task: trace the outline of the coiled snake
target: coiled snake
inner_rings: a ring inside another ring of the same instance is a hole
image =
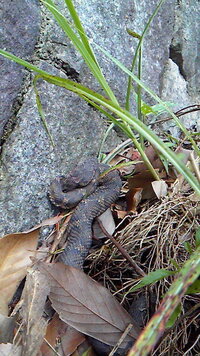
[[[49,197],[53,204],[62,208],[67,209],[77,206],[70,220],[67,231],[67,246],[59,258],[64,264],[79,268],[82,268],[92,242],[92,223],[95,217],[99,216],[101,214],[118,198],[122,184],[119,174],[116,170],[110,172],[102,177],[99,175],[110,167],[104,164],[99,164],[96,158],[91,157],[86,160],[82,159],[73,170],[69,173],[67,177],[61,176],[54,179],[50,186],[49,193]]]
[[[82,269],[84,261],[87,255],[92,242],[92,223],[95,217],[97,217],[105,211],[111,204],[115,202],[119,195],[122,184],[118,171],[114,170],[102,176],[100,175],[110,167],[104,164],[99,164],[96,158],[91,157],[86,160],[82,159],[77,165],[66,177],[60,176],[54,179],[49,188],[49,198],[53,204],[64,209],[69,209],[77,206],[69,222],[67,230],[67,246],[59,258],[60,261],[67,265]],[[109,346],[101,342],[90,337],[90,341],[95,349],[96,352],[102,356],[108,354],[110,350]],[[123,355],[126,353],[124,349],[119,349],[114,355]]]

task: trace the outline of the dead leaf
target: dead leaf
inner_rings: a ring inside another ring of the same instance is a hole
[[[64,352],[64,355],[67,356],[71,355],[79,346],[80,345],[85,341],[85,337],[82,333],[75,329],[69,326],[68,326],[66,334],[61,338],[61,345],[60,350],[61,348]],[[66,326],[66,323],[65,324]],[[59,352],[59,349],[58,350]]]
[[[2,315],[7,315],[8,311],[8,304],[15,292],[19,284],[26,274],[27,269],[32,263],[30,257],[35,256],[38,240],[39,234],[39,230],[35,230],[29,233],[19,233],[11,234],[7,235],[0,239],[0,311]]]
[[[126,195],[127,207],[127,212],[136,212],[136,209],[138,205],[141,201],[142,197],[142,194],[143,188],[131,188]]]
[[[46,332],[45,338],[52,347],[52,348],[56,348],[56,350],[59,354],[67,356],[71,355],[77,348],[85,339],[84,335],[76,330],[67,325],[67,324],[60,319],[59,318],[58,314],[56,313],[51,321],[48,325]],[[40,355],[43,356],[54,356],[55,354],[54,350],[51,349],[48,344],[44,341],[41,347],[40,351]],[[59,341],[59,347],[57,344],[58,339]]]
[[[183,147],[179,146],[175,151],[176,154],[179,154],[179,157],[183,164],[184,162],[185,166],[188,161],[190,157],[190,155],[192,152],[192,150],[184,149]]]
[[[140,155],[137,150],[135,150],[132,146],[131,148],[125,149],[125,150],[121,155],[117,155],[110,161],[110,165],[113,166],[119,165],[122,167],[118,168],[121,174],[123,175],[127,175],[132,173],[134,169],[137,162],[142,160],[140,159],[139,161]],[[131,165],[126,165],[128,163]]]
[[[124,219],[127,215],[127,211],[123,210],[117,210],[116,212],[118,220],[119,219]]]
[[[147,170],[140,173],[138,173],[132,177],[128,179],[128,188],[131,189],[138,188],[142,188],[142,199],[148,199],[155,198],[155,193],[152,187],[151,182],[155,179],[152,175],[148,170]]]
[[[39,224],[28,230],[22,233],[29,233],[40,228],[45,226],[49,226],[54,225],[61,221],[63,219],[64,215],[60,214],[62,215],[58,215],[50,218],[43,221]]]
[[[127,152],[126,157],[127,157],[133,161],[137,161],[141,159],[141,157],[139,153],[135,148],[131,147]]]
[[[162,170],[164,166],[157,153],[153,146],[149,145],[145,150],[145,153],[147,156],[152,165],[155,169]],[[136,173],[140,173],[148,169],[144,163],[139,163],[137,164],[136,164],[134,172]],[[139,157],[137,158],[141,159],[141,157]]]
[[[43,317],[43,313],[44,307],[50,288],[48,279],[39,271],[34,267],[29,270],[27,274],[25,286],[22,296],[22,298],[24,301],[21,314],[23,318],[23,327],[22,340],[23,338],[22,356],[32,356],[36,355],[39,350],[43,340],[46,330],[47,325],[47,321]]]
[[[44,337],[45,339],[42,344],[41,346],[39,355],[44,356],[53,356],[56,354],[55,353],[46,342],[45,340],[49,341],[47,342],[53,347],[51,348],[55,348],[57,344],[57,340],[60,336],[60,334],[59,330],[62,326],[62,322],[65,329],[67,329],[67,325],[62,321],[59,318],[58,314],[56,312],[53,317],[51,321],[48,325],[46,331],[46,333]]]
[[[15,320],[17,318],[13,317],[8,317],[0,314],[0,343],[6,343],[11,342],[13,341],[14,333],[14,328],[16,327]]]
[[[43,262],[39,262],[38,265],[39,269],[45,273],[49,278],[51,282],[51,291],[49,297],[52,303],[53,308],[56,310],[62,320],[83,333],[91,336],[107,344],[114,346],[117,342],[124,331],[129,324],[133,324],[133,327],[130,333],[128,334],[123,342],[122,347],[126,346],[127,342],[132,341],[137,338],[140,329],[134,324],[132,318],[111,294],[108,290],[96,282],[86,275],[80,270],[70,266],[67,266],[61,263],[51,264],[47,264]]]
[[[21,356],[21,347],[19,346],[14,345],[9,343],[5,344],[0,344],[0,355],[3,356]]]
[[[158,199],[160,199],[165,196],[167,195],[168,186],[165,181],[161,180],[154,181],[151,183],[154,191]]]

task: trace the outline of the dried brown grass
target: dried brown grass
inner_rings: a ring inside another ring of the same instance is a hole
[[[174,193],[160,201],[143,203],[140,207],[140,212],[132,216],[128,215],[117,227],[116,239],[120,244],[129,254],[134,261],[146,274],[151,271],[163,268],[171,270],[175,270],[179,267],[188,259],[189,253],[184,245],[186,242],[190,244],[191,248],[195,248],[195,232],[199,226],[199,203],[190,192],[186,190],[182,193]],[[150,293],[156,296],[156,304],[158,305],[162,297],[168,289],[174,277],[172,276],[164,279],[158,282],[153,286],[149,287],[145,287],[138,292],[126,296],[126,292],[137,283],[141,277],[125,258],[121,254],[111,241],[107,240],[107,242],[99,249],[92,251],[87,259],[89,263],[87,268],[87,272],[98,281],[102,283],[121,301],[127,306],[129,305],[129,300],[136,298],[138,294]],[[186,296],[182,302],[182,312],[179,319],[174,327],[168,331],[158,348],[152,355],[185,355],[184,350],[188,350],[187,355],[196,355],[200,352],[199,348],[196,344],[192,346],[192,335],[196,330],[200,329],[200,325],[196,325],[200,322],[199,309],[192,316],[188,311],[194,307],[196,303],[200,303],[200,296],[198,295]],[[190,315],[185,317],[185,312]]]

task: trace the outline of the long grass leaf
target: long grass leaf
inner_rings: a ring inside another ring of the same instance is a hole
[[[4,57],[17,63],[27,68],[28,69],[38,73],[42,75],[43,76],[52,76],[49,73],[41,69],[34,65],[33,65],[27,61],[20,58],[4,50],[1,50],[0,48],[0,55],[4,56]]]
[[[76,29],[77,29],[82,41],[82,42],[90,55],[99,67],[97,60],[95,56],[91,47],[84,29],[82,25],[78,15],[72,1],[70,0],[65,0],[66,6],[67,6],[70,13],[72,19],[73,19]]]
[[[141,122],[142,120],[142,114],[141,110],[142,100],[142,89],[140,85],[138,85],[137,88],[137,112],[138,118]],[[139,51],[138,72],[138,77],[141,81],[142,75],[142,44]],[[144,138],[141,134],[140,136],[140,142],[143,148],[144,148]]]
[[[106,116],[117,126],[124,132],[127,137],[130,137],[136,149],[137,149],[141,156],[143,161],[147,168],[151,173],[155,180],[160,180],[160,178],[156,171],[152,165],[145,152],[143,148],[135,136],[134,132],[131,129],[129,125],[124,125],[124,121],[120,122],[106,111],[101,108],[102,107],[98,105],[92,101],[85,97],[84,99],[96,108]],[[112,129],[112,126],[111,125],[107,131],[108,134],[110,129]],[[102,144],[106,141],[104,140],[101,145],[100,149],[102,149]],[[100,158],[100,154],[99,152],[99,156]]]
[[[39,114],[41,118],[43,124],[48,136],[49,136],[50,140],[51,143],[54,148],[55,146],[55,144],[52,136],[47,123],[45,117],[42,105],[40,98],[39,92],[36,85],[38,79],[42,77],[39,75],[34,76],[33,85],[36,97],[36,102]]]
[[[157,14],[159,10],[162,5],[166,0],[160,0],[154,11],[150,17],[149,18],[146,24],[141,36],[138,37],[139,39],[138,45],[137,45],[135,53],[133,59],[131,67],[131,71],[132,73],[135,67],[137,58],[141,47],[145,36],[154,18]],[[128,110],[129,112],[130,106],[130,97],[132,81],[132,77],[130,76],[129,75],[128,82],[126,98],[126,110]],[[129,34],[131,31],[129,32],[128,30]]]
[[[40,0],[48,9],[53,15],[59,25],[72,42],[78,51],[82,56],[86,64],[87,64],[95,78],[96,78],[102,87],[113,102],[118,102],[115,96],[103,75],[102,72],[93,57],[75,33],[65,17],[62,13],[58,11],[55,5],[51,5],[53,2],[49,0],[46,1]]]
[[[143,123],[133,116],[128,112],[112,102],[101,95],[79,84],[66,79],[59,78],[59,81],[56,77],[52,79],[46,79],[53,84],[65,87],[67,89],[76,93],[84,98],[85,96],[92,101],[101,105],[117,115],[124,122],[125,122],[132,127],[142,135],[157,149],[162,153],[165,158],[171,162],[178,171],[178,172],[182,174],[192,187],[200,194],[200,190],[198,182],[194,176],[180,160],[176,154],[168,147],[165,144],[162,140]],[[115,123],[119,126],[122,124],[115,119]],[[130,135],[127,136],[130,137]]]
[[[182,130],[185,135],[190,141],[192,143],[193,147],[198,155],[200,156],[200,152],[198,147],[188,131],[176,116],[171,109],[167,106],[165,102],[164,102],[148,87],[135,75],[129,70],[118,60],[111,55],[105,50],[100,46],[95,43],[93,44],[101,51],[113,62],[126,73],[139,85],[153,98],[164,107],[166,111],[170,114],[176,123],[178,127]]]
[[[171,271],[169,271],[165,269],[157,269],[157,270],[149,272],[148,275],[147,275],[140,280],[135,286],[130,288],[130,289],[126,294],[132,293],[138,290],[139,289],[157,282],[158,281],[167,277],[175,274],[177,272]]]
[[[154,147],[160,151],[167,160],[172,163],[179,173],[183,175],[188,182],[195,191],[200,194],[200,190],[198,182],[191,172],[187,168],[179,159],[170,148],[168,148],[162,140],[143,123],[136,118],[124,109],[119,106],[111,101],[105,98],[101,95],[89,89],[78,83],[76,83],[67,79],[54,76],[44,71],[43,71],[27,62],[5,51],[0,50],[0,54],[4,55],[6,57],[42,75],[43,79],[52,84],[60,86],[65,88],[77,94],[84,99],[86,98],[97,104],[101,105],[105,108],[116,114],[121,121],[113,118],[112,121],[124,130],[125,130],[125,126],[121,122],[126,122],[129,126],[136,130],[140,134],[144,136]],[[130,137],[130,132],[127,131],[128,135],[126,136]]]

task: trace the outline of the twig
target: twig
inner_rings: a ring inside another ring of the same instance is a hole
[[[121,253],[127,260],[131,265],[142,277],[146,276],[146,275],[142,269],[136,264],[128,253],[115,239],[112,235],[110,235],[104,227],[101,221],[97,218],[99,225],[102,231],[112,242],[118,249]]]
[[[120,346],[128,334],[131,329],[132,329],[133,325],[131,324],[129,324],[125,330],[115,346],[114,346],[112,350],[109,354],[108,356],[113,356],[114,354]]]
[[[62,225],[62,226],[59,231],[56,232],[56,235],[53,243],[49,252],[50,256],[49,255],[46,262],[50,262],[52,255],[55,251],[61,239],[65,233],[71,216],[71,214],[69,215],[67,215],[65,220]]]
[[[55,355],[60,356],[62,355],[56,351],[55,348],[52,347],[52,346],[46,338],[44,338],[44,340],[49,347],[54,353]]]
[[[187,114],[192,112],[199,111],[200,109],[200,105],[197,104],[195,105],[188,106],[182,109],[181,109],[174,113],[177,117],[179,117]],[[171,117],[166,117],[168,118],[164,118],[160,120],[158,120],[154,122],[150,123],[150,125],[154,125],[156,124],[165,122],[174,119]],[[182,112],[185,110],[186,110],[188,111]],[[188,108],[189,110],[187,110]],[[193,109],[190,109],[191,108]]]
[[[188,354],[194,347],[198,342],[200,338],[200,334],[192,345],[183,355],[183,356],[188,355]]]

